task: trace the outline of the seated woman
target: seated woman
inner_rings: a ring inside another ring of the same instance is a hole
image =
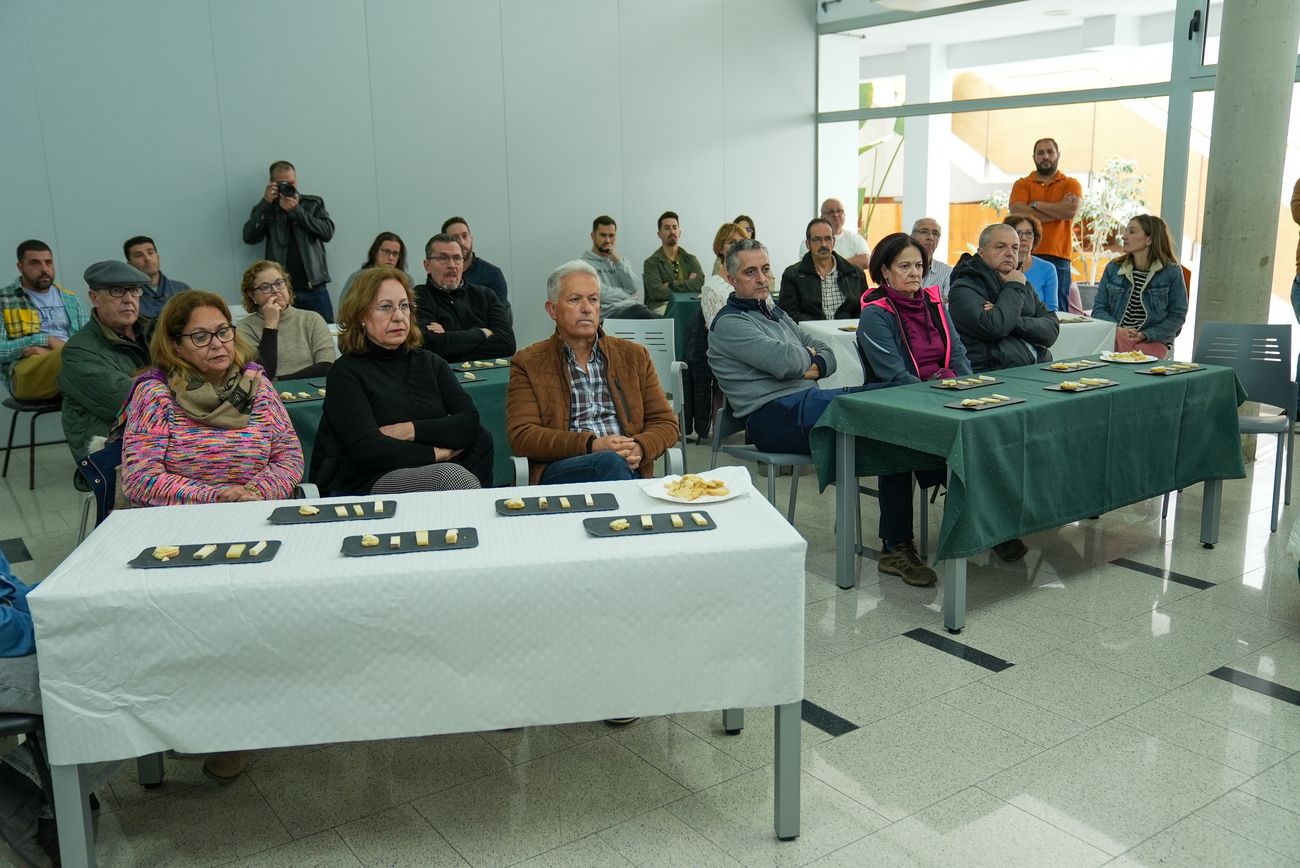
[[[343,301],[337,318],[341,356],[329,372],[323,416],[313,450],[311,478],[325,493],[354,495],[475,488],[492,484],[493,443],[490,434],[479,425],[479,414],[447,363],[440,357],[420,347],[420,334],[411,328],[413,297],[408,276],[397,268],[379,267],[362,272]]]
[[[304,463],[300,444],[278,394],[259,365],[250,362],[251,350],[235,332],[226,302],[214,293],[189,289],[171,298],[161,311],[150,346],[153,367],[138,377],[127,400],[120,482],[125,496],[137,506],[286,499],[303,476]],[[247,765],[246,751],[208,755],[203,764],[203,773],[223,783],[238,777]]]
[[[358,275],[366,269],[383,266],[394,267],[406,273],[407,265],[407,248],[400,236],[390,231],[383,231],[376,236],[369,249],[366,260],[360,268],[349,276],[344,285],[340,298],[346,297]]]
[[[1188,295],[1182,271],[1173,253],[1168,229],[1162,218],[1142,213],[1128,222],[1123,234],[1123,255],[1107,264],[1099,284],[1091,315],[1096,319],[1116,322],[1115,350],[1122,352],[1136,350],[1162,359],[1167,356],[1184,323],[1188,307]]]
[[[701,311],[706,328],[711,328],[715,317],[725,304],[732,291],[731,285],[727,282],[724,258],[728,248],[735,242],[749,237],[743,227],[737,223],[723,223],[715,234],[713,245],[715,259],[710,276],[706,279],[701,292]]]
[[[881,240],[872,253],[868,272],[877,286],[865,294],[856,338],[867,382],[894,386],[973,373],[961,341],[937,286],[922,287],[922,277],[929,269],[928,255],[918,242],[905,233],[894,233]],[[929,586],[936,582],[937,574],[920,560],[913,541],[911,472],[880,476],[878,481],[882,554],[877,567],[880,573],[900,576],[908,585]],[[1010,539],[994,548],[1004,560],[1017,560],[1027,552],[1022,541]],[[922,488],[944,483],[946,470],[934,469],[914,472]]]
[[[1013,215],[1005,218],[1002,222],[1015,230],[1019,239],[1020,259],[1018,270],[1022,272],[1031,286],[1042,300],[1047,310],[1055,312],[1058,308],[1058,279],[1055,266],[1046,260],[1032,258],[1032,251],[1042,239],[1042,224],[1036,217],[1025,215],[1017,216]]]
[[[256,351],[258,358],[268,377],[275,379],[288,379],[324,375],[335,359],[333,340],[328,325],[318,313],[293,306],[293,289],[287,272],[279,263],[262,260],[251,264],[244,273],[241,283],[243,306],[250,315],[237,324],[237,333]]]

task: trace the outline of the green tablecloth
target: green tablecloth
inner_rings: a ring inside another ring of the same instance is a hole
[[[812,452],[822,488],[835,479],[835,432],[856,435],[856,475],[863,476],[948,465],[951,477],[938,546],[939,558],[967,557],[1005,539],[1058,526],[1209,479],[1244,477],[1236,410],[1246,396],[1231,369],[1207,365],[1204,371],[1170,377],[1139,376],[1132,366],[1114,365],[1081,374],[1046,372],[1035,366],[993,372],[1007,382],[990,388],[961,392],[936,389],[924,383],[841,396],[830,405],[811,435]],[[994,393],[1025,399],[1023,404],[979,412],[948,409],[943,404]],[[1119,386],[1078,394],[1045,391],[1044,386],[1080,376],[1106,377],[1120,382]]]
[[[685,293],[673,292],[665,316],[674,319],[675,345],[675,360],[685,361],[685,339],[688,326],[700,310],[700,293]]]
[[[484,369],[472,369],[477,380],[461,383],[474,402],[480,414],[480,422],[492,435],[494,443],[493,481],[497,485],[512,485],[514,477],[506,435],[505,406],[509,367]],[[318,389],[324,387],[325,377],[306,380],[285,380],[275,381],[278,392],[306,392],[314,397],[309,400],[285,401],[287,411],[301,442],[307,467],[310,467],[311,451],[323,412],[323,399],[318,398]],[[453,366],[460,378],[464,372],[457,366]]]

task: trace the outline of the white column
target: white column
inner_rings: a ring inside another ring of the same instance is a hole
[[[927,216],[935,218],[947,232],[950,196],[949,144],[951,136],[949,115],[906,118],[905,124],[903,158],[904,170],[903,230],[908,231],[916,220]],[[946,56],[946,46],[939,44],[909,46],[905,51],[906,103],[951,100],[951,91]]]
[[[1272,240],[1276,237],[1289,112],[1296,66],[1297,43],[1300,38],[1300,0],[1235,0],[1224,4],[1209,162],[1204,230],[1205,244],[1199,279],[1196,321],[1267,322],[1275,255],[1291,256],[1291,248],[1275,249]]]

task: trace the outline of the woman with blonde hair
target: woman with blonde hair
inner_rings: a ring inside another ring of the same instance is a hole
[[[479,423],[479,414],[445,359],[422,348],[419,330],[413,329],[414,299],[408,275],[393,267],[376,267],[361,272],[342,303],[338,317],[340,357],[329,371],[324,412],[313,449],[311,479],[326,493],[355,495],[476,488],[490,485],[494,446],[490,435]]]
[[[261,259],[249,266],[244,273],[241,282],[243,305],[249,315],[237,324],[237,333],[255,349],[267,376],[273,379],[286,379],[325,375],[335,358],[334,346],[328,323],[314,311],[293,306],[293,287],[286,269],[279,263]]]
[[[701,292],[701,307],[706,327],[711,328],[713,321],[717,314],[726,303],[732,289],[725,277],[726,272],[724,262],[727,249],[737,241],[751,237],[739,222],[723,223],[716,232],[712,247],[715,257],[711,274],[706,280]]]
[[[1123,233],[1123,255],[1107,264],[1101,278],[1091,314],[1093,318],[1116,323],[1115,347],[1117,351],[1137,351],[1165,359],[1185,321],[1188,307],[1188,295],[1181,267],[1174,255],[1167,225],[1158,216],[1143,214],[1131,218]]]

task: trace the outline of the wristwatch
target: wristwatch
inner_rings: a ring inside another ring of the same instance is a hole
[[[1039,210],[1036,202],[1031,202],[1030,204],[1030,208],[1035,211]]]

